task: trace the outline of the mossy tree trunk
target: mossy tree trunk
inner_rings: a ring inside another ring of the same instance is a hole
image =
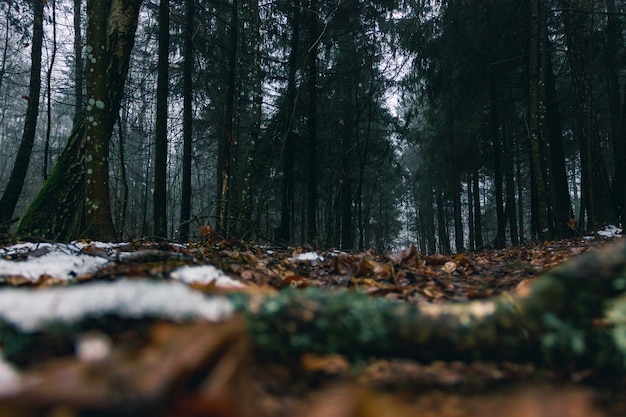
[[[100,0],[88,2],[88,14],[90,18],[88,28],[86,81],[88,92],[86,107],[82,117],[77,121],[64,151],[38,194],[23,217],[18,230],[19,234],[30,234],[52,239],[63,240],[85,237],[107,240],[115,238],[109,201],[108,158],[109,142],[120,105],[135,36],[141,0]]]

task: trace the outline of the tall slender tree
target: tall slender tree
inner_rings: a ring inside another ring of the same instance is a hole
[[[50,4],[52,10],[51,14],[52,34],[52,48],[46,73],[46,127],[43,159],[42,176],[45,181],[48,175],[48,166],[50,154],[50,146],[52,126],[52,74],[54,67],[58,48],[57,39],[56,3],[56,0],[52,0]]]
[[[167,238],[167,182],[168,128],[169,62],[170,19],[169,0],[160,0],[159,7],[158,69],[157,82],[156,107],[155,150],[154,177],[153,210],[154,222],[154,233],[157,238]]]
[[[294,152],[295,142],[293,129],[297,95],[296,74],[298,68],[300,44],[301,4],[301,0],[296,0],[292,5],[290,15],[291,38],[288,65],[287,85],[283,113],[283,118],[282,136],[284,143],[282,159],[282,169],[283,179],[281,195],[281,205],[279,235],[279,239],[285,242],[291,241],[292,237],[292,233],[294,210]]]
[[[44,4],[44,0],[36,0],[32,2],[33,12],[33,23],[31,57],[31,65],[27,108],[22,137],[10,177],[0,200],[0,232],[6,232],[13,218],[15,209],[23,188],[30,161],[36,133],[37,121],[39,110],[41,83]]]
[[[193,37],[195,29],[195,0],[185,0],[185,17],[183,63],[183,149],[181,201],[180,238],[186,241],[189,237],[191,214],[192,170],[193,115],[193,78],[194,58]]]
[[[83,65],[84,67],[82,52],[83,46],[81,21],[82,0],[73,0],[73,19],[74,41],[73,45],[74,49],[74,104],[74,116],[73,123],[77,124],[82,114],[84,101],[83,86],[84,82]]]
[[[308,139],[307,148],[307,183],[306,200],[307,204],[306,211],[306,237],[309,243],[313,243],[317,236],[317,163],[317,141],[317,122],[318,80],[318,51],[319,47],[318,12],[317,0],[309,0],[308,15],[307,13],[309,47],[307,54],[307,93],[308,91],[307,126]]]

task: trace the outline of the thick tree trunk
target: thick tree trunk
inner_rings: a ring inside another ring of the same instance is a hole
[[[40,98],[42,56],[44,1],[36,0],[33,4],[33,32],[31,54],[31,64],[28,101],[22,137],[11,174],[0,201],[0,232],[6,232],[13,218],[14,212],[25,182],[35,138]]]
[[[283,175],[281,195],[281,210],[280,214],[279,239],[284,242],[290,242],[292,238],[293,229],[294,203],[294,145],[293,121],[297,97],[296,74],[299,54],[300,34],[300,1],[296,1],[292,6],[292,14],[290,20],[292,28],[290,53],[289,57],[288,68],[286,100],[283,121],[283,132],[284,144],[282,160],[282,167]]]
[[[185,29],[183,65],[183,151],[182,170],[181,203],[180,236],[183,241],[188,240],[190,227],[191,213],[191,204],[192,156],[193,122],[193,61],[194,57],[193,44],[193,36],[195,28],[195,0],[185,0]]]
[[[308,110],[307,131],[308,135],[307,154],[307,161],[306,200],[307,204],[306,215],[306,228],[307,234],[306,239],[310,244],[314,243],[317,237],[317,124],[317,87],[318,64],[317,66],[319,37],[317,18],[318,20],[317,0],[310,0],[309,4],[308,25],[309,46],[308,55],[308,78],[307,82],[308,98]]]
[[[542,241],[549,240],[551,236],[548,223],[547,200],[547,195],[543,179],[541,168],[539,126],[539,96],[538,92],[539,80],[539,48],[540,44],[539,33],[539,4],[538,0],[532,0],[530,4],[530,37],[529,60],[529,130],[530,156],[532,163],[534,186],[536,190],[537,204],[538,236]]]
[[[159,7],[158,65],[156,101],[155,155],[154,170],[153,219],[154,237],[167,239],[167,166],[168,144],[167,132],[168,128],[169,62],[169,23],[170,17],[169,0],[160,0]]]
[[[108,144],[120,105],[129,64],[130,53],[133,47],[141,0],[113,0],[106,8],[105,44],[97,46],[107,54],[99,63],[105,70],[104,101],[96,96],[89,95],[85,116],[75,125],[66,147],[39,193],[29,207],[20,224],[18,232],[22,234],[31,234],[59,240],[67,240],[82,237],[90,237],[100,239],[112,239],[114,236],[108,197]],[[89,72],[90,76],[100,75],[97,56],[88,56],[90,64],[95,64],[94,73]],[[106,199],[106,206],[102,212],[96,200]],[[94,164],[101,177],[106,173],[106,178],[94,178]],[[95,94],[101,94],[103,86],[98,85]],[[107,141],[99,144],[91,136]],[[102,118],[102,125],[93,126],[93,122],[99,123],[98,118]],[[91,210],[90,216],[86,218],[87,210]],[[103,155],[105,146],[107,153]]]
[[[246,146],[244,166],[242,190],[242,216],[244,223],[244,237],[249,237],[256,238],[257,230],[257,223],[256,219],[258,214],[257,209],[254,205],[254,198],[252,182],[256,167],[256,159],[257,147],[261,131],[263,94],[262,89],[262,75],[260,45],[261,47],[260,20],[259,7],[258,0],[250,0],[250,39],[252,59],[251,77],[252,87],[252,101],[251,118],[249,130],[249,138]]]

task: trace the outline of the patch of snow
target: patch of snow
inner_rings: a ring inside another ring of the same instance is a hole
[[[216,287],[244,287],[244,284],[236,280],[232,279],[221,270],[211,265],[202,265],[200,266],[183,266],[176,269],[170,273],[170,277],[176,280],[189,284],[197,283],[206,285],[215,282]]]
[[[101,266],[109,261],[103,258],[88,255],[67,253],[64,247],[60,247],[52,246],[49,252],[39,256],[29,256],[27,261],[15,261],[0,259],[0,276],[21,276],[34,282],[38,280],[41,276],[46,275],[61,279],[70,280],[78,276],[94,272]],[[9,250],[2,254],[6,256],[13,256],[19,253],[22,248],[13,249],[9,248]]]
[[[9,395],[13,393],[16,389],[19,382],[19,374],[17,370],[9,363],[4,360],[2,352],[0,352],[0,395]]]
[[[111,340],[107,335],[98,333],[87,333],[79,336],[76,342],[76,355],[79,360],[87,362],[94,362],[101,361],[107,358],[111,353],[113,344]]]
[[[613,225],[607,225],[597,232],[599,236],[608,237],[606,238],[614,237],[618,235],[622,234],[622,229],[619,228]]]
[[[30,289],[10,288],[0,290],[0,318],[25,332],[33,332],[48,322],[74,323],[86,317],[98,317],[106,315],[114,315],[125,318],[168,318],[174,320],[190,318],[199,318],[211,321],[219,321],[233,314],[233,305],[224,297],[207,297],[181,283],[173,282],[158,282],[131,280],[121,280],[113,282],[99,282],[67,287],[48,288],[34,291]]]
[[[324,257],[316,252],[304,252],[295,257],[294,259],[298,261],[324,261]]]

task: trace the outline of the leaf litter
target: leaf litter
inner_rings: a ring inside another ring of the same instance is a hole
[[[423,255],[414,247],[384,254],[367,251],[358,253],[268,246],[220,238],[211,228],[202,241],[186,244],[142,242],[114,244],[95,242],[5,244],[0,251],[0,318],[11,331],[0,330],[0,334],[33,333],[37,343],[16,346],[16,342],[0,336],[0,342],[11,361],[0,362],[0,415],[32,416],[66,414],[185,416],[451,416],[617,416],[626,413],[624,378],[608,380],[587,370],[564,374],[530,364],[436,362],[425,364],[404,360],[367,359],[355,365],[339,355],[313,355],[271,361],[255,356],[244,325],[224,296],[234,293],[267,295],[288,288],[315,287],[330,291],[344,289],[362,291],[371,297],[392,299],[408,303],[443,303],[484,298],[511,291],[542,273],[613,239],[621,231],[607,226],[596,240],[583,238],[448,255]],[[70,343],[62,343],[53,331],[41,336],[39,330],[52,324],[70,335]]]

